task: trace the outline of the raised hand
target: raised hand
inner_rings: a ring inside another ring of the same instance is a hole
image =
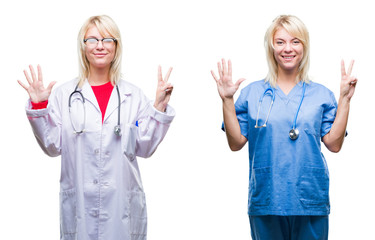
[[[228,68],[225,61],[225,59],[222,59],[222,63],[218,62],[218,68],[219,78],[217,78],[215,74],[211,69],[211,73],[213,77],[217,84],[217,87],[220,97],[224,100],[228,98],[233,98],[234,95],[238,89],[240,85],[245,79],[243,78],[240,79],[235,83],[232,82],[232,65],[231,60],[228,60]]]
[[[340,93],[340,97],[346,98],[349,102],[354,93],[357,82],[358,81],[356,77],[352,76],[351,75],[354,62],[354,60],[351,61],[347,72],[346,73],[344,60],[342,60],[341,63],[341,76]]]
[[[154,105],[155,108],[162,112],[165,112],[166,108],[171,96],[173,90],[173,86],[170,82],[169,84],[168,81],[169,77],[173,68],[171,66],[169,69],[163,81],[161,66],[159,66],[158,69],[158,83],[156,93],[156,97]]]
[[[42,71],[40,65],[37,66],[38,73],[38,77],[37,78],[33,67],[30,65],[29,67],[31,75],[31,78],[26,70],[24,70],[24,73],[29,86],[23,83],[19,80],[17,80],[20,85],[28,92],[30,99],[33,103],[37,103],[42,102],[48,100],[49,97],[51,93],[52,89],[56,82],[54,81],[49,84],[47,88],[45,88],[43,82]]]

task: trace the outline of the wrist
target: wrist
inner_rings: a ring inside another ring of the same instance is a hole
[[[350,105],[350,99],[347,97],[340,95],[338,102],[339,106],[341,104],[347,105]]]
[[[222,98],[223,105],[224,104],[229,104],[227,103],[231,104],[234,103],[234,98],[232,97],[226,97]]]
[[[167,107],[163,104],[156,104],[156,103],[152,106],[154,106],[154,108],[161,112],[165,112],[166,108]]]

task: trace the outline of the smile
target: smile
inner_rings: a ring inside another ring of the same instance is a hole
[[[287,60],[290,60],[296,57],[294,56],[296,55],[291,55],[293,56],[283,56],[281,57]]]

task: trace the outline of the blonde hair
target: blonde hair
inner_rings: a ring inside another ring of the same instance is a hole
[[[110,80],[113,85],[117,84],[121,77],[122,46],[120,32],[115,22],[109,16],[105,15],[101,15],[99,16],[93,16],[86,20],[82,26],[79,32],[78,36],[77,41],[79,64],[79,77],[78,75],[79,82],[79,86],[82,86],[85,80],[89,77],[90,71],[90,64],[86,56],[85,51],[86,46],[84,43],[84,38],[86,33],[90,27],[95,26],[97,27],[100,34],[104,37],[107,32],[112,37],[116,39],[116,44],[115,55],[110,67],[109,74]]]
[[[303,46],[303,57],[300,63],[298,70],[298,74],[296,78],[296,82],[300,82],[299,81],[308,83],[308,73],[310,61],[310,57],[309,34],[307,28],[301,20],[295,16],[291,15],[281,15],[274,19],[266,33],[264,38],[264,42],[266,53],[267,62],[269,67],[269,71],[267,76],[265,80],[269,82],[275,88],[278,75],[278,65],[274,56],[274,49],[273,40],[275,34],[278,29],[283,28],[290,34],[296,38],[300,40]]]

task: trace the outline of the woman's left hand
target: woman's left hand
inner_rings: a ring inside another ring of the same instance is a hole
[[[352,70],[354,62],[354,60],[351,61],[347,72],[346,73],[344,60],[342,60],[341,63],[341,77],[340,94],[340,98],[344,98],[346,100],[350,101],[355,91],[355,89],[357,82],[358,81],[356,77],[352,76],[351,75]]]
[[[170,82],[169,84],[168,81],[169,77],[173,68],[171,66],[169,69],[163,81],[161,66],[159,64],[158,71],[158,83],[156,93],[156,97],[154,105],[154,107],[158,110],[162,112],[165,112],[168,103],[170,99],[171,94],[173,90],[173,86]]]

